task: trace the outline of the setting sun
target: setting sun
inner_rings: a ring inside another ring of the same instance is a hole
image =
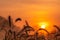
[[[41,28],[45,28],[47,26],[45,25],[41,25]]]
[[[39,22],[39,27],[41,28],[45,28],[44,29],[48,26],[48,23],[46,22],[41,22],[40,24]]]

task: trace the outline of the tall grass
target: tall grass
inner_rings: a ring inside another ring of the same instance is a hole
[[[52,40],[52,38],[50,37],[46,39],[44,38],[46,38],[42,33],[42,36],[40,36],[38,35],[38,31],[42,31],[41,30],[45,31],[48,35],[48,36],[52,36],[51,35],[48,31],[48,30],[40,28],[41,29],[39,29],[35,32],[34,28],[31,27],[25,19],[25,21],[26,25],[24,25],[22,30],[19,30],[18,34],[15,30],[12,29],[15,27],[16,27],[13,23],[13,21],[10,15],[7,20],[6,18],[5,20],[5,18],[0,16],[0,31],[4,30],[6,33],[5,34],[5,38],[3,40]],[[55,36],[56,39],[53,40],[58,40],[57,37],[60,36],[60,32],[59,34],[60,30],[60,28],[58,26],[54,25],[53,27],[55,27],[58,31],[57,35],[56,33],[52,35]],[[15,22],[19,21],[23,21],[22,20],[21,18],[16,18]],[[28,31],[29,32],[32,31],[35,33],[33,35],[29,35]],[[49,38],[50,38],[51,39],[49,39]]]

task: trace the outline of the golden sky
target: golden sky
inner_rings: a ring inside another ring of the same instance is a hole
[[[28,20],[29,24],[32,26],[36,26],[38,24],[36,23],[43,22],[50,22],[52,24],[56,24],[60,25],[60,10],[59,12],[60,1],[58,0],[0,0],[0,16],[3,16],[7,18],[9,14],[10,15],[11,15],[13,19],[13,20],[17,18],[18,17],[22,18],[24,20]]]

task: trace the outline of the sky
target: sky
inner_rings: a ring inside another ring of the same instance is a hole
[[[60,25],[60,0],[0,0],[0,16],[2,16],[6,18],[10,15],[13,19],[14,20],[19,17],[22,18],[23,21],[21,22],[25,21],[23,20],[27,20],[31,26],[35,26],[39,24],[37,23],[44,22],[50,22],[48,23],[53,24]],[[20,24],[20,23],[19,22],[19,24]],[[23,24],[24,23],[22,23],[22,24]]]

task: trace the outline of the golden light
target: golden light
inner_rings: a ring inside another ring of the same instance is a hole
[[[47,26],[45,25],[41,25],[41,28],[45,28]]]
[[[39,27],[42,28],[44,28],[44,30],[47,26],[48,28],[48,23],[46,22],[41,22],[40,24],[39,22]]]

